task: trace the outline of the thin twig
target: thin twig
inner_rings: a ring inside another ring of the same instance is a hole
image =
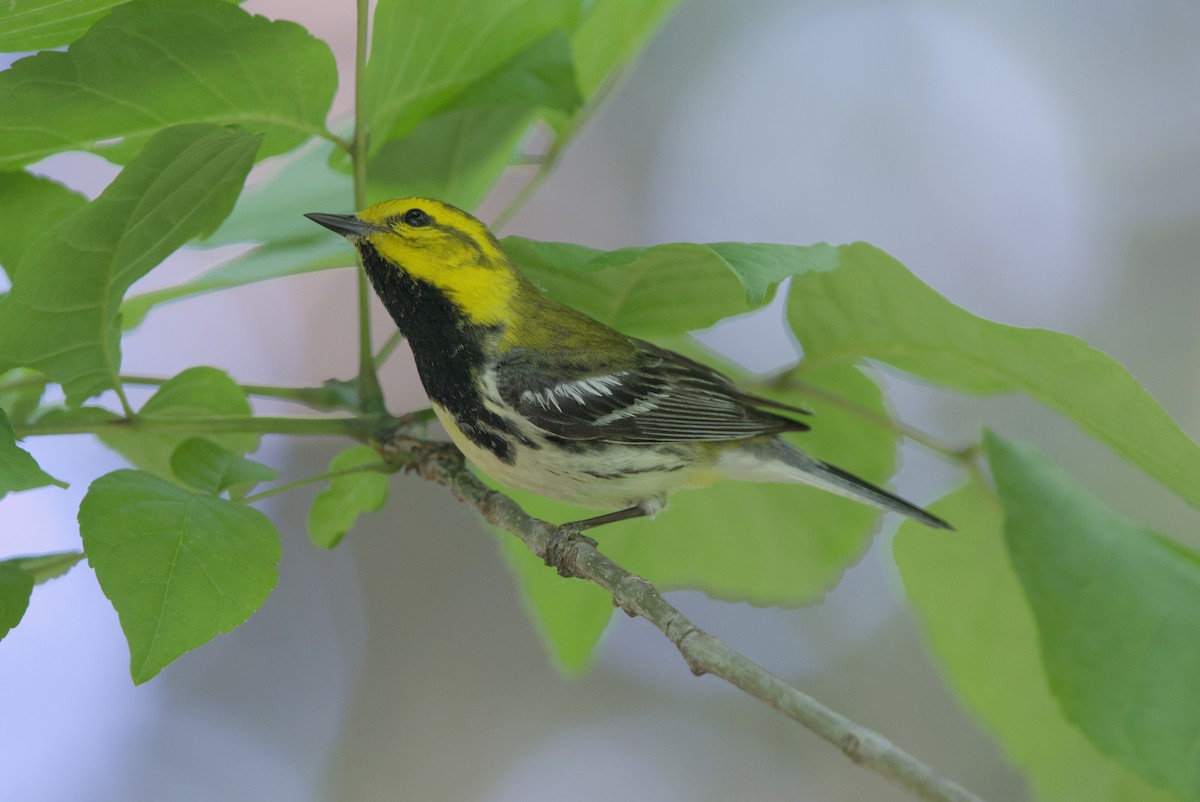
[[[964,449],[955,447],[946,443],[935,436],[886,414],[882,414],[841,395],[805,381],[790,371],[779,385],[818,398],[843,409],[866,421],[889,430],[923,446],[928,449],[956,461],[964,461]]]
[[[238,383],[241,390],[248,395],[301,404],[318,410],[357,409],[357,405],[351,405],[346,400],[346,394],[335,389],[332,385],[347,383],[331,380],[324,385],[312,387],[300,387]],[[126,385],[157,387],[169,382],[171,377],[163,377],[143,375],[124,375],[120,377]]]
[[[368,0],[357,0],[354,94],[355,98],[354,127],[351,154],[353,169],[354,199],[356,209],[360,210],[366,207],[366,196],[368,149],[368,131],[366,125],[365,74],[366,70],[369,5]],[[358,386],[361,409],[366,412],[379,413],[386,408],[376,369],[371,338],[370,288],[365,271],[361,266],[357,273],[356,291],[359,347]]]
[[[641,616],[658,628],[674,644],[695,675],[716,675],[798,722],[836,746],[855,763],[873,771],[927,802],[983,802],[980,798],[948,778],[942,776],[877,733],[854,722],[802,692],[739,653],[714,636],[700,629],[662,596],[649,582],[625,570],[584,540],[570,540],[550,558],[560,573],[594,582],[612,594],[614,603],[631,616]],[[547,560],[547,546],[557,527],[527,514],[508,497],[487,487],[466,468],[460,454],[452,447],[401,437],[390,442],[392,447],[421,477],[447,486],[458,499],[474,505],[487,522],[513,533],[536,555]]]
[[[82,434],[98,434],[104,432],[136,432],[144,434],[171,434],[205,436],[216,434],[238,433],[306,435],[320,436],[341,435],[366,439],[378,432],[391,430],[405,421],[388,415],[367,416],[291,417],[254,416],[209,416],[156,418],[152,416],[144,415],[133,419],[117,417],[104,419],[70,418],[43,420],[13,427],[17,438],[36,436]]]
[[[491,228],[496,231],[503,229],[544,183],[554,171],[566,146],[577,132],[584,126],[620,82],[625,72],[621,68],[611,74],[576,115],[557,132],[554,142],[544,154],[524,154],[514,166],[537,165],[533,174],[504,208],[493,219]]]
[[[249,504],[296,489],[324,481],[328,481],[354,474],[368,472],[392,473],[396,468],[385,462],[381,462],[362,464],[309,476],[272,487],[239,499],[242,503]]]
[[[404,339],[403,334],[398,330],[388,337],[388,339],[375,355],[374,362],[377,369],[387,360]]]
[[[566,141],[565,137],[555,141],[549,150],[536,163],[536,168],[530,178],[525,182],[517,193],[503,209],[493,219],[491,227],[497,231],[501,230],[510,222],[512,218],[532,197],[554,171],[557,165]]]

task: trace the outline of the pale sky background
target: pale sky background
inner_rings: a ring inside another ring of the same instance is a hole
[[[1200,430],[1200,353],[1195,304],[1200,295],[1200,6],[1180,1],[811,2],[693,0],[669,22],[625,87],[578,138],[557,173],[505,232],[607,247],[670,241],[871,242],[889,251],[950,299],[987,318],[1077,333],[1125,363],[1194,437]],[[694,680],[666,642],[645,623],[616,616],[591,674],[576,681],[560,680],[547,659],[493,542],[441,488],[397,476],[389,504],[331,554],[310,547],[304,529],[309,494],[286,495],[268,510],[284,532],[280,587],[250,623],[181,659],[144,687],[133,688],[118,620],[86,566],[36,591],[23,624],[0,644],[0,686],[7,725],[0,729],[5,798],[30,802],[477,800],[483,802],[574,800],[904,800],[908,796],[854,766],[817,738],[711,678]],[[695,592],[671,596],[700,624],[826,703],[881,732],[987,799],[1026,799],[1022,780],[956,706],[926,656],[894,576],[887,532],[820,607],[783,611],[712,602]],[[303,384],[352,373],[354,361],[352,275],[342,270],[195,299],[154,316],[124,345],[127,371],[171,375],[192,364],[216,364],[246,382]],[[1195,513],[1048,412],[1020,400],[951,400],[892,381],[903,417],[952,440],[974,438],[983,415],[1003,431],[1035,441],[1115,508],[1164,531],[1195,531]],[[46,470],[74,481],[72,489],[9,496],[0,508],[5,555],[78,547],[75,511],[89,478],[121,465],[117,457],[82,438],[54,438],[31,444]],[[347,72],[353,26],[352,4],[250,0],[248,10],[299,20],[333,44]],[[790,358],[786,338],[758,324],[715,335],[721,347],[764,368]],[[299,475],[321,471],[340,443],[268,439],[262,457]],[[943,489],[951,471],[923,454],[906,452],[899,489],[925,502]],[[61,157],[41,167],[94,194],[114,172],[91,158]],[[392,361],[384,378],[394,412],[422,403],[408,356]]]

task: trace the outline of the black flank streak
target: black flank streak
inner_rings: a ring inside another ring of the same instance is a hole
[[[647,473],[670,472],[680,470],[687,466],[681,463],[673,465],[659,466],[640,468],[628,468],[618,473],[610,473],[588,470],[584,470],[584,473],[598,479],[608,480],[621,479],[631,475],[643,474]]]
[[[506,424],[512,432],[514,437],[524,446],[533,450],[537,450],[542,447],[540,443],[524,435],[513,426],[510,420],[506,420]]]

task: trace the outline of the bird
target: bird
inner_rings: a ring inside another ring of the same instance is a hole
[[[354,214],[309,213],[304,216],[351,241],[375,291],[408,343],[433,411],[453,441],[471,463],[502,484],[604,513],[565,524],[571,535],[595,542],[580,533],[604,524],[658,514],[674,491],[708,486],[721,479],[808,484],[946,530],[950,524],[918,506],[851,473],[811,456],[781,436],[810,430],[806,410],[745,392],[721,372],[673,351],[624,334],[543,293],[516,265],[490,230],[471,214],[434,198],[408,197],[380,202]]]

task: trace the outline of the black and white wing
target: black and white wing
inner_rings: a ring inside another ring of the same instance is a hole
[[[668,350],[641,342],[633,362],[603,372],[587,367],[598,363],[575,350],[568,353],[530,351],[518,348],[506,353],[496,365],[496,386],[502,400],[537,427],[563,438],[631,443],[653,443],[733,440],[808,429],[807,424],[759,409],[764,406],[801,413],[807,412],[740,392],[729,379],[714,370]]]

